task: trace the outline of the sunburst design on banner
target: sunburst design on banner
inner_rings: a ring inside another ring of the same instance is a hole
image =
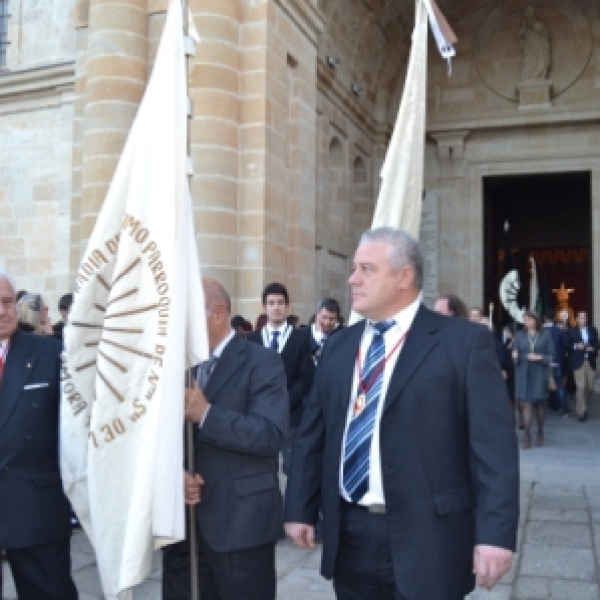
[[[95,367],[99,378],[115,398],[120,402],[124,402],[125,398],[119,390],[118,376],[128,372],[127,366],[110,352],[113,347],[121,351],[152,360],[154,354],[135,348],[135,336],[140,336],[145,330],[140,327],[123,327],[106,325],[106,322],[115,318],[117,324],[119,319],[129,319],[133,316],[155,311],[158,307],[157,303],[120,310],[119,303],[125,300],[131,301],[139,293],[139,288],[134,286],[111,298],[110,294],[119,282],[127,282],[141,262],[139,258],[135,258],[113,281],[110,286],[102,275],[97,274],[96,279],[106,292],[106,301],[104,305],[99,302],[94,302],[90,310],[91,314],[100,313],[100,318],[89,322],[75,321],[70,324],[75,328],[81,328],[99,332],[98,336],[84,343],[84,347],[91,349],[93,353],[89,359],[85,359],[75,366],[76,373]]]

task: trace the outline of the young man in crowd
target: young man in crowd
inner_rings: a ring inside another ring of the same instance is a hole
[[[267,318],[266,325],[250,334],[247,339],[279,353],[284,364],[286,374],[290,406],[290,431],[289,438],[283,450],[283,467],[284,473],[288,474],[291,455],[295,433],[300,423],[304,405],[304,398],[308,393],[312,384],[314,369],[311,355],[310,334],[308,329],[294,329],[287,321],[289,310],[289,295],[285,286],[280,283],[274,282],[266,286],[262,295],[262,301]]]

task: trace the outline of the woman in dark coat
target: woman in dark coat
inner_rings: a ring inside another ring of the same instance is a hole
[[[531,436],[532,414],[535,409],[537,425],[537,434],[535,445],[540,446],[544,444],[544,434],[543,430],[545,414],[545,406],[548,396],[548,385],[549,367],[553,359],[554,349],[552,338],[548,332],[541,327],[541,321],[535,313],[527,312],[525,316],[525,328],[516,334],[512,354],[515,365],[515,395],[518,402],[522,404],[525,429],[523,444],[523,449],[531,448]]]

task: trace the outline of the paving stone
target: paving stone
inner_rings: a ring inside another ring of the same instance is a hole
[[[525,543],[522,550],[523,556],[519,575],[527,576],[555,578],[560,577],[583,581],[596,582],[596,571],[592,551],[584,548],[571,548],[556,546],[542,546]]]
[[[532,509],[587,510],[587,505],[585,497],[581,494],[573,495],[573,496],[558,494],[534,494],[531,503]]]
[[[277,583],[277,598],[280,600],[335,600],[335,596],[331,582],[324,579],[315,571],[305,569],[294,570]]]
[[[495,588],[489,591],[478,588],[468,596],[467,596],[465,600],[511,600],[511,586],[503,585],[498,584]]]
[[[549,509],[536,508],[532,508],[529,513],[529,521],[552,521],[578,523],[588,523],[589,519],[588,511],[584,510]]]
[[[287,540],[278,544],[276,555],[276,567],[277,577],[280,578],[285,575],[298,566],[306,559],[307,552],[300,549],[294,546],[293,543]]]
[[[102,588],[96,567],[94,566],[85,567],[77,572],[73,573],[73,578],[80,593],[84,593],[101,597],[102,595]]]
[[[572,497],[579,495],[583,496],[584,490],[583,486],[571,486],[550,484],[540,483],[536,483],[534,487],[534,493],[537,495],[564,496]]]
[[[521,577],[516,581],[514,599],[520,599],[532,600],[543,599],[564,600],[598,600],[598,585],[589,583],[554,579]]]
[[[147,580],[135,588],[133,592],[133,600],[162,600],[162,591],[160,583],[153,580]]]
[[[598,600],[599,596],[599,586],[595,584],[562,580],[550,580],[551,598],[555,599],[574,600]]]
[[[548,579],[544,578],[526,577],[521,577],[517,579],[515,589],[515,598],[522,599],[542,599],[549,598],[550,590]]]
[[[592,548],[592,542],[588,524],[583,524],[561,523],[550,521],[537,521],[528,523],[526,530],[525,540],[527,544],[546,546],[559,546],[575,548]]]

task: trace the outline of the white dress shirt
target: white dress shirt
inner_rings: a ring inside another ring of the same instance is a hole
[[[377,408],[370,452],[369,467],[369,489],[359,502],[360,505],[367,506],[378,504],[385,504],[381,468],[380,441],[380,423],[388,387],[396,362],[404,344],[405,339],[393,354],[389,356],[384,366],[382,385]],[[391,318],[395,321],[395,325],[385,332],[384,336],[386,357],[410,328],[421,303],[420,297],[410,305]],[[358,395],[359,381],[358,365],[355,365],[351,393],[342,445],[339,479],[340,494],[345,500],[351,502],[350,498],[343,485],[343,472],[345,443],[349,425],[353,414],[353,407]],[[362,366],[373,337],[373,328],[372,323],[367,321],[360,345],[360,353]]]
[[[9,345],[9,339],[4,340],[0,341],[0,358],[2,358],[5,362],[8,351]]]
[[[278,344],[278,353],[281,353],[292,331],[292,326],[287,323],[283,323],[279,328],[273,328],[268,322],[264,327],[262,331],[263,340],[264,346],[270,348],[273,331],[279,331]]]
[[[313,323],[311,326],[312,331],[312,335],[314,339],[318,344],[322,344],[324,336],[325,337],[327,337],[323,332],[317,329],[316,324]]]

